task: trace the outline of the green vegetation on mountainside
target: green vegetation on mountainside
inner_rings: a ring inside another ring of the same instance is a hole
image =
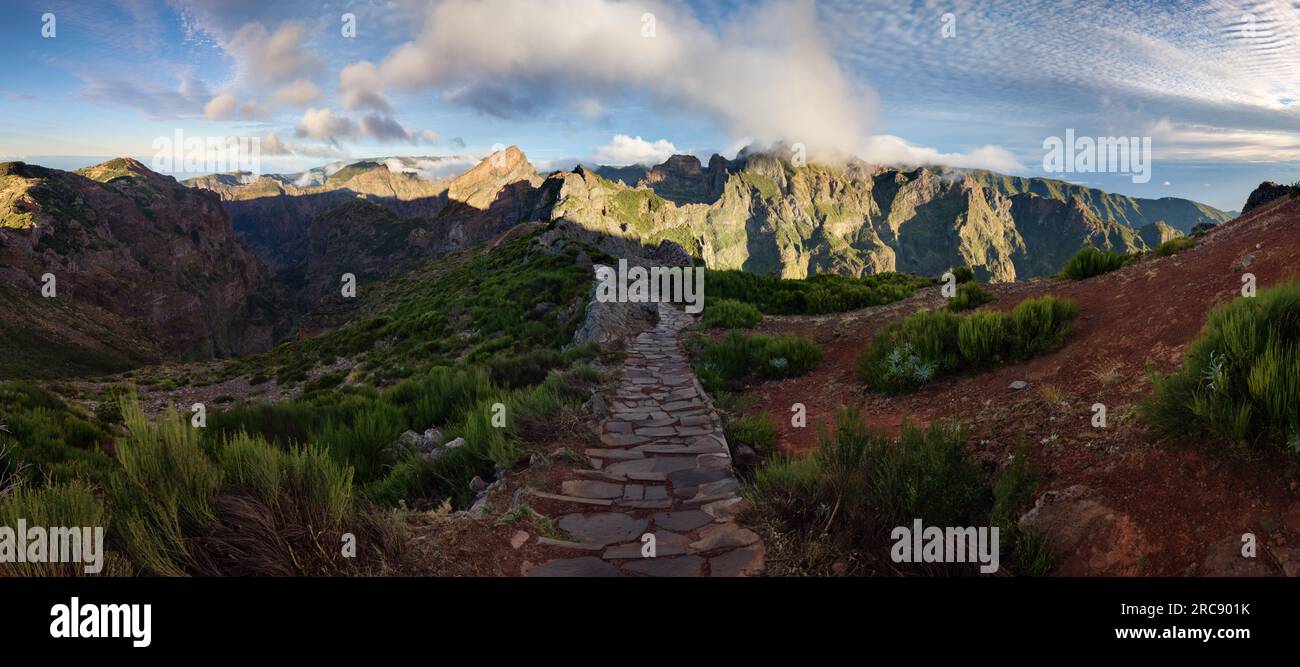
[[[751,304],[766,314],[820,314],[844,311],[890,303],[910,296],[916,289],[936,284],[936,280],[898,273],[882,273],[855,278],[833,274],[822,274],[803,279],[787,279],[738,271],[707,270],[705,280],[705,292],[708,299],[728,299]]]
[[[1300,455],[1300,343],[1300,283],[1286,282],[1260,292],[1254,297],[1237,299],[1214,310],[1208,317],[1204,330],[1188,350],[1180,369],[1169,375],[1152,374],[1154,394],[1140,406],[1140,415],[1165,436],[1178,439],[1199,437],[1251,448],[1280,449]]]
[[[858,363],[859,377],[871,387],[886,394],[910,392],[943,375],[987,369],[1003,363],[1028,359],[1054,350],[1062,345],[1079,307],[1072,301],[1049,296],[1024,301],[1008,312],[982,310],[959,316],[946,310],[921,311],[887,325],[877,333]]]

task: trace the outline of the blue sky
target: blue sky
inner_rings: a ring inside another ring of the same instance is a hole
[[[89,2],[6,3],[0,27],[0,49],[8,66],[0,80],[0,155],[68,169],[122,154],[149,161],[156,138],[258,136],[263,142],[263,171],[293,171],[340,159],[385,155],[484,155],[496,145],[520,145],[540,168],[569,166],[575,161],[618,163],[657,161],[674,152],[731,154],[748,142],[803,143],[814,156],[846,153],[884,164],[946,163],[1031,176],[1050,175],[1112,191],[1148,197],[1180,196],[1235,210],[1260,180],[1300,181],[1300,9],[1283,2],[881,2],[854,0],[812,2],[553,0],[389,0],[319,2],[115,0]],[[1081,136],[1151,137],[1154,155],[1149,183],[1118,173],[1045,174],[1043,142],[1069,129]],[[356,37],[342,35],[343,14],[355,15]],[[54,14],[54,37],[42,36],[45,13]]]

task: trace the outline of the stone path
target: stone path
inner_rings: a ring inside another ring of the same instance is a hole
[[[734,517],[743,507],[721,423],[687,361],[679,339],[681,330],[692,322],[691,315],[661,302],[657,327],[638,335],[628,348],[623,377],[610,403],[610,414],[602,426],[601,447],[585,450],[592,469],[576,471],[576,478],[562,482],[560,494],[533,492],[572,511],[555,517],[558,527],[572,538],[568,541],[541,539],[542,543],[576,552],[572,557],[554,559],[530,569],[527,576],[747,576],[763,572],[765,552],[758,535],[734,522]],[[654,555],[649,554],[648,535],[653,535]]]

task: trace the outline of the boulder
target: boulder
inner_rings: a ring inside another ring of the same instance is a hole
[[[1102,497],[1087,486],[1075,485],[1062,490],[1047,491],[1037,500],[1034,507],[1019,519],[1021,529],[1039,532],[1048,539],[1058,558],[1057,573],[1068,576],[1098,575],[1107,576],[1140,576],[1139,559],[1143,554],[1144,538],[1136,523],[1126,514],[1106,505]]]

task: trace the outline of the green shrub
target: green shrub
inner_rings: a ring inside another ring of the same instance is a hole
[[[1195,241],[1192,237],[1182,236],[1171,239],[1160,244],[1156,247],[1154,252],[1158,255],[1164,257],[1173,255],[1181,251],[1195,246]]]
[[[172,410],[152,424],[133,397],[124,397],[119,404],[128,433],[116,441],[116,453],[121,473],[113,477],[110,494],[116,532],[129,559],[148,575],[183,576],[203,569],[186,537],[204,533],[215,517],[215,500],[220,484],[221,471],[204,453],[200,445],[199,431]]]
[[[1091,246],[1086,246],[1068,261],[1062,271],[1062,277],[1073,280],[1079,280],[1110,272],[1122,267],[1126,260],[1124,255],[1112,252],[1100,250]]]
[[[818,314],[838,312],[891,303],[910,296],[917,288],[935,284],[933,280],[902,273],[881,273],[856,278],[834,274],[819,274],[803,279],[782,279],[775,276],[754,274],[742,271],[725,271],[707,270],[705,281],[706,293],[709,299],[729,299],[751,304],[765,314]]]
[[[1013,348],[1008,359],[1021,360],[1031,358],[1055,350],[1062,345],[1071,328],[1071,323],[1077,316],[1080,308],[1071,300],[1046,295],[1019,303],[1008,315],[1010,322],[1009,329],[1014,337]]]
[[[974,282],[966,282],[957,287],[955,295],[948,300],[947,308],[953,312],[958,312],[973,309],[995,300],[995,296]]]
[[[464,369],[454,369],[439,367],[420,377],[406,379],[384,392],[383,399],[405,410],[408,424],[412,430],[422,431],[432,426],[438,426],[460,418],[468,408],[496,391],[487,370],[479,367]]]
[[[975,280],[975,276],[973,270],[969,267],[964,265],[961,266],[950,269],[950,270],[958,284],[964,284]]]
[[[942,375],[989,368],[1004,363],[1031,358],[1058,348],[1063,342],[1078,311],[1077,305],[1071,301],[1050,296],[1022,301],[1009,312],[981,311],[959,316],[945,310],[916,313],[887,325],[878,332],[864,355],[858,359],[858,372],[861,380],[878,391],[893,393],[912,391]]]
[[[754,413],[740,416],[727,422],[724,429],[725,438],[732,447],[739,445],[747,445],[751,447],[758,453],[765,456],[773,453],[777,439],[777,431],[775,423],[767,413]]]
[[[697,336],[690,340],[692,355],[696,359],[701,382],[709,392],[758,380],[766,380],[800,376],[809,372],[821,362],[823,354],[819,346],[806,338],[790,335],[741,334],[733,332],[720,342]]]
[[[962,319],[958,327],[958,348],[962,358],[972,367],[986,367],[995,365],[1012,351],[1016,339],[1012,331],[1013,320],[1003,313],[982,311],[973,313]]]
[[[93,485],[104,485],[113,467],[111,459],[102,452],[111,441],[109,433],[102,423],[38,386],[23,382],[0,382],[0,423],[6,427],[0,434],[0,447],[6,448],[13,466],[26,466],[24,477],[30,484],[87,482]]]
[[[87,485],[79,483],[46,486],[41,488],[19,487],[6,494],[0,495],[0,525],[17,530],[19,519],[25,520],[27,526],[82,528],[102,528],[107,532],[109,525],[109,514],[104,504]],[[11,561],[0,563],[0,576],[54,576],[61,577],[86,576],[86,562],[21,562]],[[103,550],[106,564],[110,561],[105,544],[101,542],[96,548]],[[81,545],[81,537],[77,537],[73,545]],[[50,549],[53,545],[47,544],[46,549]]]
[[[1277,446],[1300,454],[1300,343],[1300,283],[1289,281],[1259,292],[1255,298],[1239,298],[1212,311],[1200,336],[1190,347],[1179,370],[1167,376],[1153,374],[1154,394],[1140,405],[1140,415],[1165,435],[1177,438],[1200,436],[1251,446]]]
[[[762,319],[762,315],[758,308],[751,304],[731,299],[709,299],[703,314],[702,323],[707,328],[746,329],[754,327]]]
[[[815,574],[826,574],[832,563],[848,564],[852,573],[893,573],[898,572],[949,573],[945,566],[897,565],[889,558],[892,529],[920,519],[925,526],[998,526],[1002,547],[1001,565],[1028,563],[1039,569],[1044,561],[1050,568],[1050,555],[1035,551],[1023,562],[1017,551],[1024,545],[1038,549],[1041,545],[1034,537],[1022,535],[1014,523],[1004,518],[1018,513],[1032,497],[1032,477],[1023,466],[1009,470],[990,482],[966,452],[967,432],[957,425],[936,424],[921,428],[905,421],[896,440],[866,425],[859,409],[840,410],[832,431],[822,430],[819,449],[805,456],[776,458],[758,470],[746,495],[753,501],[759,520],[786,537],[793,561]]]
[[[492,382],[498,386],[510,389],[525,387],[541,383],[550,371],[561,366],[563,362],[559,352],[552,349],[539,349],[516,355],[494,357],[487,362]]]
[[[406,417],[399,408],[383,402],[375,402],[352,415],[346,421],[330,421],[315,435],[312,444],[322,445],[340,464],[350,466],[355,470],[356,478],[364,482],[381,477],[397,460],[397,450],[394,444],[407,428]]]
[[[961,318],[946,311],[919,312],[887,325],[877,333],[867,352],[859,361],[859,375],[866,383],[887,394],[913,390],[941,375],[960,371],[961,358],[958,349],[958,334]]]

